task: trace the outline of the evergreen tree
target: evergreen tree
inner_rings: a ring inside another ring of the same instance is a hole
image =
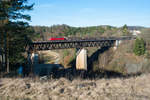
[[[125,24],[122,29],[123,34],[124,36],[129,35],[130,35],[128,29],[127,25]]]
[[[6,59],[7,72],[9,72],[9,60],[11,64],[14,64],[13,61],[20,61],[18,60],[22,58],[22,55],[21,57],[25,45],[25,41],[29,40],[28,37],[27,30],[29,27],[28,23],[26,22],[25,21],[25,20],[29,21],[30,20],[30,16],[25,14],[24,15],[24,11],[32,10],[33,6],[33,4],[31,5],[27,5],[27,0],[1,0],[0,3],[0,34],[1,32],[0,42],[1,48],[4,49],[5,53]],[[11,52],[14,51],[13,53]],[[11,60],[14,59],[16,60]],[[18,62],[14,62],[16,63]]]
[[[141,39],[137,38],[135,42],[133,51],[136,55],[141,56],[139,55],[144,55],[146,50],[145,45],[145,43],[143,39]]]

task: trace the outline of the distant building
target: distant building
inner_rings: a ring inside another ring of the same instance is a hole
[[[133,34],[131,35],[137,36],[142,33],[141,32],[140,30],[131,30],[129,31]]]

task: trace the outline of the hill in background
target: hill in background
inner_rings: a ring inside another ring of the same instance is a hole
[[[50,27],[44,26],[32,26],[31,28],[33,29],[35,37],[34,40],[48,40],[48,38],[53,37],[65,37],[63,36],[68,37],[92,37],[109,36],[122,36],[123,34],[123,29],[124,31],[123,27],[117,27],[106,25],[97,26],[83,27],[74,27],[63,24],[64,25],[54,25]],[[144,27],[130,26],[129,26],[127,31],[129,32],[129,30],[134,29],[138,30],[145,29]]]

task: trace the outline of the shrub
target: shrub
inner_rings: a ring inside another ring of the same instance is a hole
[[[137,38],[135,42],[133,50],[134,54],[140,56],[145,54],[146,49],[144,40],[141,38],[142,39],[138,38]]]
[[[147,50],[145,53],[145,58],[150,59],[150,54]]]

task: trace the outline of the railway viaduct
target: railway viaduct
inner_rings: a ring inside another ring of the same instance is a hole
[[[88,38],[84,39],[80,38],[72,38],[65,40],[49,41],[35,41],[31,43],[28,44],[26,48],[26,49],[28,53],[28,60],[32,61],[29,59],[31,59],[31,55],[36,55],[34,54],[36,51],[51,50],[62,49],[77,48],[79,50],[77,54],[76,63],[76,69],[83,69],[87,70],[87,53],[85,49],[83,48],[86,47],[96,47],[100,48],[109,47],[114,47],[115,50],[119,44],[123,41],[126,40],[130,40],[135,39],[135,37],[129,36],[125,36],[121,37],[109,37],[93,38]]]

